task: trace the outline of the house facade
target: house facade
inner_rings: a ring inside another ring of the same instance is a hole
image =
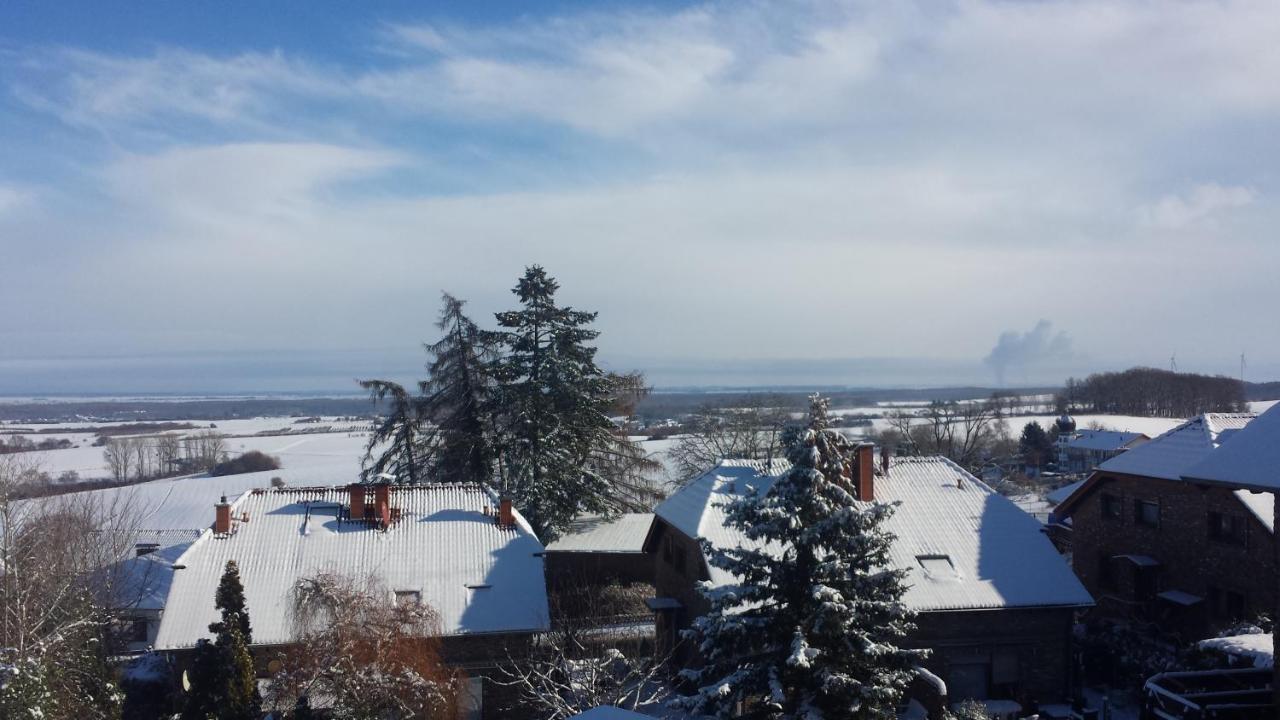
[[[901,503],[886,525],[897,538],[890,553],[895,566],[908,570],[906,604],[917,612],[917,628],[906,644],[933,651],[923,665],[929,675],[940,679],[950,703],[966,698],[1018,701],[1022,706],[1068,698],[1072,683],[1072,626],[1077,612],[1093,605],[1090,597],[1041,530],[1041,524],[955,464],[943,458],[882,458],[877,468],[870,445],[858,450],[856,489],[860,500]],[[698,582],[729,583],[732,576],[708,563],[699,541],[718,547],[746,546],[752,542],[726,524],[722,505],[753,490],[765,493],[787,464],[728,460],[696,479],[658,506],[645,548],[654,553],[656,597],[652,600],[659,646],[669,648],[678,664],[691,665],[699,662],[696,651],[679,634],[709,608],[698,590]]]
[[[1202,460],[1229,448],[1234,435],[1251,423],[1252,414],[1205,414],[1191,419],[1147,443],[1105,462],[1055,510],[1055,516],[1071,524],[1073,569],[1097,601],[1096,613],[1103,617],[1150,622],[1188,641],[1207,636],[1212,630],[1273,610],[1276,599],[1273,501],[1271,494],[1188,479],[1184,474]]]
[[[1094,468],[1126,451],[1144,444],[1151,438],[1141,433],[1086,429],[1059,436],[1059,452],[1058,469],[1059,473],[1077,474],[1091,472]]]

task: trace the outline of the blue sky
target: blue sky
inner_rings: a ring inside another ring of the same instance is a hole
[[[659,385],[812,382],[870,385],[997,381],[1045,382],[1094,369],[1140,363],[1234,374],[1245,351],[1253,379],[1280,378],[1280,336],[1275,330],[1280,131],[1280,5],[1258,0],[1199,2],[804,2],[617,3],[6,3],[0,6],[0,251],[0,393],[342,389],[353,375],[412,374],[444,289],[468,299],[478,318],[511,305],[510,288],[526,263],[543,263],[562,283],[565,302],[600,311],[601,356],[614,367],[645,367]]]

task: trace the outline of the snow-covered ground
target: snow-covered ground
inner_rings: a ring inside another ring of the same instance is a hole
[[[282,468],[318,468],[362,456],[368,439],[367,424],[327,418],[321,423],[295,423],[296,417],[265,417],[252,419],[220,421],[216,423],[192,422],[196,429],[169,431],[165,433],[182,436],[209,431],[214,424],[217,432],[228,436],[225,440],[228,453],[235,454],[256,450],[281,458]],[[109,474],[101,447],[93,447],[94,433],[57,432],[46,435],[26,435],[35,442],[48,438],[65,438],[78,445],[72,448],[32,452],[41,470],[56,478],[65,471],[74,471],[84,480],[106,478]],[[71,429],[71,423],[53,426],[23,424],[23,428],[57,427]],[[75,427],[101,427],[120,423],[84,423]],[[336,432],[308,432],[325,426],[333,428]],[[294,434],[256,435],[270,431],[289,432]],[[0,426],[0,436],[5,435],[5,429]]]

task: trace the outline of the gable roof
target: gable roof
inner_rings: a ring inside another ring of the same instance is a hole
[[[1149,441],[1131,449],[1099,465],[1096,470],[1172,480],[1178,480],[1186,470],[1208,454],[1230,435],[1248,425],[1255,415],[1251,413],[1206,413],[1194,417]]]
[[[951,461],[940,457],[896,458],[888,475],[875,477],[876,500],[901,503],[885,527],[896,536],[890,554],[894,566],[908,570],[906,604],[919,611],[1093,605],[1090,596],[1043,533],[1039,522]],[[745,494],[751,487],[766,493],[787,464],[775,462],[772,475],[765,474],[764,462],[729,460],[703,474],[656,508],[656,515],[686,535],[707,539],[716,547],[751,546],[753,542],[726,524],[722,504]],[[720,568],[709,567],[713,584],[733,583],[735,577]]]
[[[1067,442],[1067,447],[1073,449],[1105,451],[1116,451],[1127,447],[1136,441],[1148,438],[1145,434],[1140,433],[1105,430],[1083,430],[1078,432],[1076,436]]]
[[[654,518],[653,513],[625,513],[616,517],[596,516],[581,517],[572,522],[564,534],[546,547],[546,553],[564,552],[583,553],[643,553],[645,539]]]
[[[1183,476],[1189,480],[1263,491],[1280,492],[1280,406],[1273,406],[1235,434],[1216,451],[1208,454],[1200,461],[1183,470]]]
[[[1056,512],[1065,517],[1104,480],[1107,473],[1125,474],[1180,482],[1201,461],[1234,445],[1236,439],[1255,421],[1256,415],[1252,413],[1206,413],[1192,418],[1149,441],[1132,448],[1100,464],[1088,479],[1058,505]],[[1260,495],[1241,490],[1234,494],[1268,529],[1274,530],[1273,498],[1270,494]]]
[[[389,592],[413,591],[439,614],[442,635],[546,630],[549,620],[540,543],[522,518],[511,528],[499,527],[483,509],[497,505],[496,499],[480,486],[451,484],[393,488],[392,506],[401,510],[401,518],[386,531],[338,517],[349,496],[344,491],[330,488],[254,490],[233,503],[233,517],[248,516],[248,522],[237,522],[233,534],[216,535],[209,529],[176,563],[177,569],[156,641],[157,650],[193,647],[218,616],[214,606],[214,593],[228,559],[238,561],[256,644],[285,644],[293,638],[288,608],[296,581],[329,571],[359,579],[372,576]]]

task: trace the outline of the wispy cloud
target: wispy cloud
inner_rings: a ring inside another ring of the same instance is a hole
[[[1253,188],[1240,186],[1226,186],[1213,183],[1197,185],[1184,195],[1166,195],[1153,204],[1144,206],[1139,209],[1140,220],[1145,226],[1173,230],[1182,229],[1228,210],[1248,206],[1255,201],[1257,194]]]
[[[29,262],[61,263],[54,277],[0,266],[0,305],[45,296],[44,319],[7,318],[0,330],[29,338],[51,316],[140,338],[136,351],[193,324],[246,351],[265,338],[299,348],[318,342],[375,345],[403,336],[414,353],[424,310],[442,286],[471,299],[478,314],[505,306],[510,281],[525,262],[546,262],[578,305],[600,309],[609,352],[654,355],[656,345],[680,356],[952,356],[977,365],[996,335],[1041,314],[1055,318],[1090,352],[1140,356],[1195,327],[1205,346],[1237,346],[1257,323],[1245,313],[1211,317],[1186,286],[1228,303],[1241,286],[1266,288],[1280,249],[1261,241],[1280,220],[1270,159],[1280,153],[1280,6],[1260,0],[1179,3],[1039,2],[711,2],[680,10],[587,11],[498,22],[370,23],[375,32],[351,35],[348,53],[168,47],[128,54],[89,48],[30,48],[0,73],[19,101],[5,100],[12,115],[57,121],[60,142],[6,144],[28,167],[59,168],[59,196],[19,228]],[[839,317],[893,317],[869,331],[853,318],[832,333],[796,321],[797,306],[827,308]],[[129,317],[138,295],[158,300],[144,319]],[[14,175],[15,188],[51,182]],[[1265,288],[1256,308],[1280,300]],[[1212,244],[1192,241],[1220,227]]]

